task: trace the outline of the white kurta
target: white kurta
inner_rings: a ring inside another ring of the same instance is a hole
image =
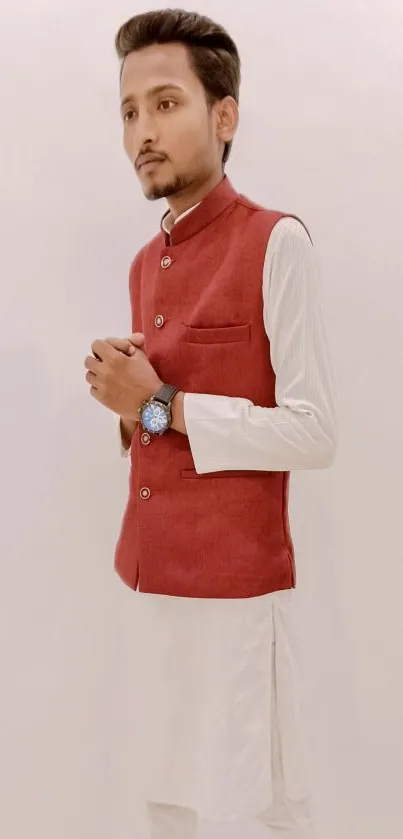
[[[272,748],[275,725],[278,732],[282,759],[275,762],[275,771],[283,776],[275,781],[285,797],[296,800],[308,795],[300,721],[292,607],[295,592],[284,591],[253,598],[227,599],[184,598],[137,592],[145,624],[142,644],[147,643],[148,678],[145,688],[145,754],[142,758],[145,799],[193,808],[201,817],[216,820],[253,817],[270,806],[273,793]],[[320,277],[313,247],[303,226],[295,219],[285,218],[277,223],[269,239],[262,281],[265,329],[270,340],[271,361],[276,377],[276,408],[255,407],[248,399],[202,394],[186,393],[184,400],[185,422],[197,473],[234,469],[281,470],[324,468],[332,462],[336,438],[333,376],[322,315]]]

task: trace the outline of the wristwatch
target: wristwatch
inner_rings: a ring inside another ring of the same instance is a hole
[[[172,422],[171,403],[179,388],[175,386],[164,383],[161,387],[150,399],[143,402],[139,409],[139,417],[143,429],[154,435],[161,435],[167,431],[170,427]]]

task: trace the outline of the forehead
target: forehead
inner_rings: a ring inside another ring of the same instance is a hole
[[[131,53],[126,58],[124,62],[120,86],[121,98],[128,96],[137,97],[145,96],[150,89],[161,85],[179,85],[186,90],[196,90],[202,87],[200,82],[190,64],[188,53],[186,47],[178,42],[170,44],[156,44]]]

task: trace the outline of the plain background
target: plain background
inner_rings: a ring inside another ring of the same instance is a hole
[[[93,338],[129,332],[128,269],[135,252],[156,230],[165,205],[146,202],[123,150],[119,117],[118,64],[112,43],[116,30],[131,15],[159,4],[93,0],[0,0],[1,235],[0,374],[1,391],[0,834],[8,839],[142,839],[146,837],[139,801],[142,673],[141,604],[112,572],[113,552],[126,496],[127,464],[119,459],[114,416],[89,397],[83,364]],[[402,831],[401,786],[403,775],[402,582],[402,367],[403,11],[401,0],[281,0],[250,0],[237,9],[232,0],[189,2],[186,8],[203,10],[228,27],[243,57],[241,124],[227,172],[237,189],[269,207],[299,214],[311,230],[321,265],[326,314],[339,394],[340,449],[331,471],[293,475],[291,511],[298,566],[301,662],[314,794],[317,800],[319,839],[398,837]],[[202,824],[203,839],[254,839],[264,835],[260,826]]]

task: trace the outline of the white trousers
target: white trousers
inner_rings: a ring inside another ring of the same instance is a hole
[[[315,839],[316,836],[313,825],[310,796],[298,801],[287,799],[284,788],[278,727],[273,713],[272,718],[273,730],[272,734],[273,738],[272,766],[273,774],[273,801],[269,808],[258,815],[258,821],[268,828],[268,835],[275,839]],[[198,817],[196,812],[188,808],[147,801],[147,814],[150,830],[149,839],[197,839],[198,831]]]
[[[311,817],[309,800],[305,800],[297,802],[287,801],[277,801],[270,809],[259,815],[258,820],[269,829],[269,835],[274,839],[315,839]],[[196,812],[187,808],[153,802],[147,802],[147,809],[150,830],[149,839],[197,839],[198,833],[198,818]]]
[[[294,786],[295,794],[292,800],[290,796],[293,785],[287,782],[281,743],[285,740],[292,740],[293,746],[298,737],[298,729],[293,714],[287,715],[284,711],[287,690],[293,692],[296,688],[290,675],[292,669],[286,667],[284,647],[291,643],[292,637],[287,624],[287,632],[281,640],[283,653],[276,665],[285,670],[281,679],[282,691],[278,695],[277,668],[273,668],[272,696],[270,718],[271,762],[271,802],[267,809],[257,815],[258,821],[268,829],[266,834],[274,839],[315,839],[316,836],[313,825],[311,798],[308,794],[308,785],[299,783]],[[189,807],[174,805],[155,800],[147,800],[147,813],[150,831],[148,839],[196,839],[198,831],[198,813]],[[295,743],[297,776],[301,776],[304,771],[299,765],[303,755]],[[281,621],[277,620],[277,634],[283,629]],[[297,790],[306,797],[297,799]],[[275,647],[272,643],[271,654],[275,655]]]

